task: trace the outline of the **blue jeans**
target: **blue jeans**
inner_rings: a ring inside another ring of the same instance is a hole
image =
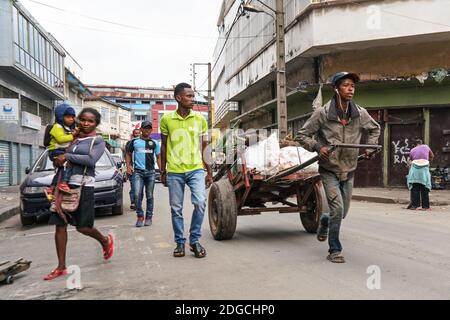
[[[133,175],[134,183],[134,196],[136,208],[136,212],[138,217],[143,217],[144,215],[142,206],[144,185],[145,187],[145,192],[147,201],[146,214],[146,218],[152,218],[153,214],[154,202],[153,196],[155,181],[155,170],[145,170],[135,169]]]
[[[129,175],[130,189],[130,193],[129,191],[130,199],[130,203],[133,204],[135,203],[135,199],[134,184],[134,172],[130,177]]]
[[[169,190],[169,200],[171,208],[172,222],[174,233],[174,239],[177,244],[184,244],[186,240],[184,237],[184,230],[183,207],[185,185],[189,186],[191,193],[191,201],[194,207],[194,209],[191,221],[189,243],[194,244],[198,242],[201,236],[201,228],[203,221],[206,204],[205,174],[203,169],[202,169],[180,174],[174,173],[168,173],[167,178],[167,182]]]
[[[60,178],[61,182],[69,182],[72,175],[72,167],[69,163],[68,165],[64,167],[60,167],[56,168],[56,172],[52,180],[51,186],[56,186]],[[50,160],[54,161],[57,156],[65,154],[65,149],[56,149],[48,152]]]
[[[340,181],[334,173],[323,169],[319,171],[321,176],[327,199],[330,211],[330,213],[323,213],[320,220],[322,225],[327,226],[328,224],[329,233],[328,237],[329,247],[329,254],[343,251],[342,250],[342,246],[339,239],[339,235],[342,219],[344,219],[349,211],[353,188],[353,179],[354,181],[353,173],[349,174],[348,180]]]

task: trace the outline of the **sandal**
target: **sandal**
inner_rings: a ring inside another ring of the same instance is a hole
[[[345,259],[343,255],[339,252],[335,252],[335,253],[330,254],[327,256],[327,260],[334,263],[345,263]]]
[[[103,254],[104,260],[108,260],[109,259],[113,256],[114,250],[114,240],[111,234],[108,234],[108,244],[107,248],[103,250]]]
[[[197,242],[197,243],[191,245],[190,248],[190,250],[192,253],[193,251],[196,258],[202,258],[206,256],[206,252],[205,248],[200,245],[201,244]]]
[[[177,245],[173,253],[173,256],[176,257],[184,257],[185,255],[185,245],[183,244],[177,244]]]
[[[49,281],[61,276],[64,276],[68,274],[67,269],[61,269],[55,268],[57,269],[52,270],[48,275],[44,277],[44,280]]]

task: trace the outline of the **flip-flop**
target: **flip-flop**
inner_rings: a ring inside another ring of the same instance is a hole
[[[108,260],[109,259],[113,256],[114,250],[114,240],[112,235],[110,234],[108,234],[108,246],[107,248],[103,250],[103,254],[104,260]]]
[[[43,279],[47,281],[52,280],[58,277],[67,275],[68,274],[67,269],[57,269],[57,268],[53,270]]]

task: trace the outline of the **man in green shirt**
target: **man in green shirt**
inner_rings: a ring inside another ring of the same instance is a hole
[[[183,209],[184,193],[186,184],[191,189],[191,199],[194,209],[191,221],[189,242],[191,250],[198,259],[206,256],[206,251],[199,242],[206,204],[206,189],[213,183],[211,167],[204,159],[203,155],[208,143],[207,137],[208,131],[207,121],[201,114],[192,110],[195,96],[191,86],[185,83],[180,83],[175,87],[174,96],[178,103],[178,107],[176,111],[165,114],[161,119],[160,128],[162,136],[161,155],[161,182],[169,188],[169,197],[175,241],[177,245],[173,253],[174,257],[183,257],[185,253],[185,247]],[[205,168],[207,173],[205,178]]]

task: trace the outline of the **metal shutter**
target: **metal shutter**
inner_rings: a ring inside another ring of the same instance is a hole
[[[10,162],[9,144],[8,142],[0,141],[0,186],[9,186],[10,182],[9,176],[10,170],[9,166]]]
[[[13,143],[12,146],[12,153],[11,157],[12,161],[11,163],[12,179],[12,185],[17,185],[19,180],[18,170],[19,166],[18,159],[18,145],[17,143]]]
[[[26,176],[25,171],[27,167],[31,168],[31,162],[32,154],[31,145],[23,145],[23,143],[20,147],[20,166],[19,170],[21,178],[20,181],[22,183]]]

